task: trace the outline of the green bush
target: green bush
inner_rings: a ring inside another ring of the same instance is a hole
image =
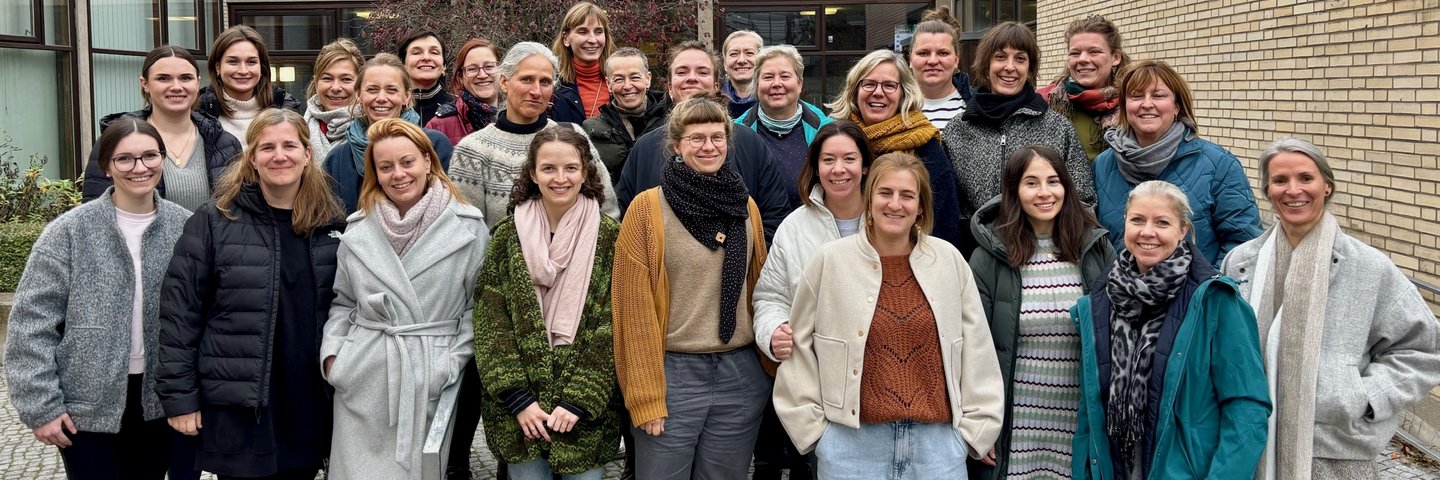
[[[21,275],[24,269],[33,245],[43,230],[45,224],[37,222],[22,222],[20,223],[0,223],[0,291],[13,292],[18,284]]]

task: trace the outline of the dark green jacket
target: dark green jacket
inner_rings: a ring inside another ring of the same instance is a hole
[[[974,459],[969,460],[969,478],[976,480],[1003,479],[1007,470],[1012,426],[1014,369],[1018,346],[1021,285],[1019,270],[1009,264],[1008,253],[995,230],[1000,204],[998,196],[980,208],[971,222],[971,228],[978,245],[970,260],[994,343],[1006,392],[1005,414],[1000,436],[995,445],[996,466],[992,467]],[[1106,239],[1107,232],[1097,226],[1086,235],[1083,245],[1080,265],[1083,289],[1087,294],[1095,279],[1105,276],[1114,257],[1114,250]]]
[[[501,220],[495,227],[480,274],[473,313],[478,371],[488,396],[481,406],[487,445],[503,463],[520,463],[547,455],[552,470],[559,474],[578,474],[613,460],[618,449],[619,433],[617,386],[613,355],[610,291],[613,255],[620,224],[602,214],[594,262],[586,303],[575,339],[572,345],[551,347],[533,284],[522,251],[512,216]],[[501,399],[519,390],[533,398],[548,414],[561,402],[585,410],[581,420],[570,433],[550,433],[553,442],[525,439],[516,419]]]

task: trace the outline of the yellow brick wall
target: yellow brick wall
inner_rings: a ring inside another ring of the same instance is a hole
[[[1182,74],[1194,92],[1202,136],[1231,150],[1244,164],[1255,187],[1259,153],[1274,139],[1295,135],[1322,146],[1336,172],[1339,193],[1329,207],[1349,234],[1388,253],[1407,275],[1440,286],[1440,137],[1440,5],[1440,0],[1258,1],[1222,0],[1201,1],[1157,0],[1102,1],[1084,0],[1038,0],[1036,28],[1044,62],[1040,79],[1053,79],[1065,69],[1065,26],[1086,14],[1101,13],[1117,25],[1124,36],[1124,49],[1132,58],[1164,60]],[[1271,219],[1268,202],[1256,192],[1267,225]],[[1440,298],[1427,294],[1433,309],[1440,315]]]

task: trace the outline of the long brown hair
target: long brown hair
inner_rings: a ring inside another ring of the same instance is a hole
[[[528,148],[527,156],[516,179],[511,192],[510,201],[507,209],[512,211],[519,204],[529,200],[542,198],[541,187],[534,181],[533,173],[537,167],[538,150],[545,144],[559,142],[575,148],[579,155],[583,180],[580,186],[579,193],[600,203],[604,202],[603,186],[599,177],[595,159],[591,152],[591,145],[588,138],[567,125],[559,124],[544,128],[534,136]]]
[[[216,207],[227,219],[234,221],[239,218],[233,210],[236,199],[245,185],[259,184],[259,175],[252,163],[258,149],[260,137],[265,129],[275,126],[287,124],[295,129],[299,141],[309,158],[312,152],[308,127],[302,115],[283,108],[268,108],[258,113],[246,133],[246,148],[242,156],[231,163],[216,183],[214,196]],[[312,230],[342,219],[344,215],[340,200],[331,189],[331,178],[311,159],[307,160],[303,169],[299,191],[295,199],[292,220],[292,230],[299,235],[308,235]]]
[[[834,136],[844,136],[850,138],[857,145],[862,161],[862,174],[859,180],[861,185],[865,186],[866,174],[876,158],[869,145],[868,140],[862,128],[850,120],[837,120],[823,126],[818,130],[809,146],[806,161],[797,178],[796,187],[803,205],[811,206],[810,193],[811,189],[821,181],[818,174],[818,170],[823,142]]]
[[[243,42],[249,42],[256,48],[260,63],[260,78],[255,87],[253,95],[259,108],[263,110],[272,107],[274,102],[271,79],[271,64],[266,44],[258,32],[246,25],[236,25],[225,30],[216,36],[211,48],[207,65],[207,71],[214,86],[221,115],[228,117],[234,114],[234,109],[223,100],[224,88],[223,80],[217,71],[226,51],[236,44]]]
[[[1001,198],[1000,211],[996,223],[996,231],[1007,252],[1009,265],[1017,268],[1028,262],[1034,252],[1037,241],[1035,232],[1023,210],[1019,196],[1019,186],[1027,169],[1035,161],[1046,161],[1055,171],[1064,190],[1061,208],[1053,222],[1052,235],[1060,261],[1080,264],[1084,239],[1098,224],[1093,214],[1081,203],[1074,183],[1058,150],[1045,145],[1033,145],[1018,149],[1009,156],[1002,171]]]
[[[430,162],[429,174],[433,176],[451,192],[451,197],[462,203],[466,203],[463,196],[445,172],[440,158],[428,137],[420,127],[398,118],[386,118],[376,122],[367,128],[368,146],[364,154],[364,174],[361,178],[361,187],[358,203],[358,209],[369,212],[383,198],[388,198],[379,183],[379,174],[374,155],[374,146],[381,141],[393,138],[403,138],[414,144],[417,148]],[[430,188],[427,183],[424,188]]]

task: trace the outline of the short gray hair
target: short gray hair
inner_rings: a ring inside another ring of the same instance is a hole
[[[1174,213],[1178,215],[1183,223],[1188,226],[1192,224],[1190,219],[1193,212],[1190,206],[1187,195],[1178,186],[1162,180],[1149,180],[1141,183],[1132,189],[1127,197],[1126,211],[1135,198],[1146,196],[1155,196],[1168,199],[1172,206]]]
[[[497,68],[498,73],[505,78],[513,77],[518,69],[519,64],[533,56],[541,56],[550,62],[552,69],[552,75],[558,79],[559,71],[559,61],[550,48],[535,42],[521,42],[516,44],[508,50]]]
[[[1322,178],[1331,188],[1327,198],[1333,195],[1336,189],[1334,173],[1325,155],[1319,147],[1308,141],[1297,138],[1291,137],[1277,140],[1268,146],[1261,154],[1259,158],[1259,164],[1261,192],[1269,182],[1269,166],[1274,157],[1282,153],[1298,153],[1311,159],[1319,171]]]
[[[648,72],[650,68],[646,54],[637,48],[631,47],[622,47],[611,54],[606,60],[603,66],[604,74],[608,76],[611,74],[610,69],[610,62],[617,58],[637,58],[641,60],[643,70]]]
[[[754,60],[757,72],[762,65],[770,60],[779,58],[789,60],[794,68],[797,79],[803,82],[804,74],[804,61],[802,57],[794,46],[786,44],[765,47],[759,51]]]

